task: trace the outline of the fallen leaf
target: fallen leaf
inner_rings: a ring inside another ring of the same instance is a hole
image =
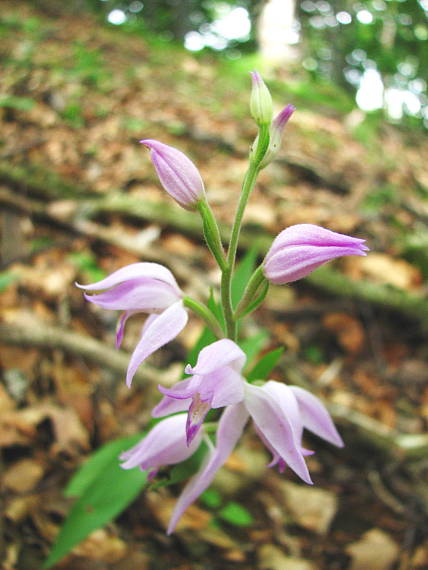
[[[335,333],[339,343],[348,353],[355,354],[359,353],[365,344],[365,335],[364,330],[359,320],[352,316],[346,313],[330,313],[325,316],[323,320],[324,326],[329,330]]]
[[[24,459],[13,464],[4,474],[3,481],[4,486],[10,490],[20,493],[31,491],[37,484],[43,476],[43,468],[38,461],[30,459]]]
[[[260,547],[257,552],[258,558],[258,566],[259,570],[315,570],[315,567],[307,560],[286,555],[280,548],[271,544],[265,544]]]
[[[337,497],[333,492],[318,488],[304,487],[300,485],[286,481],[282,481],[280,487],[286,508],[296,523],[319,534],[324,534],[328,531],[330,524],[336,513],[338,505]]]
[[[389,535],[379,529],[375,528],[365,533],[358,541],[351,544],[346,547],[346,552],[351,556],[352,560],[350,570],[389,570],[397,557],[399,549],[395,542],[391,539]]]
[[[346,273],[350,276],[357,278],[368,277],[377,282],[392,285],[401,289],[418,289],[422,282],[422,276],[419,270],[408,262],[402,259],[396,259],[387,254],[372,252],[366,257],[353,258],[352,262],[345,258]]]

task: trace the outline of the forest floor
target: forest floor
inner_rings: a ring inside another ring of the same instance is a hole
[[[102,443],[143,431],[157,397],[156,383],[173,384],[182,374],[182,363],[203,328],[195,318],[181,335],[142,366],[131,392],[123,383],[126,355],[134,346],[142,323],[137,316],[128,323],[123,351],[113,352],[116,315],[98,309],[85,301],[73,282],[89,283],[126,264],[141,260],[157,261],[171,267],[187,294],[203,299],[210,286],[218,286],[219,273],[204,247],[197,216],[180,210],[160,188],[146,150],[137,143],[140,138],[154,138],[184,150],[199,167],[213,208],[223,224],[230,225],[255,129],[248,112],[249,82],[244,63],[219,63],[208,56],[196,57],[178,48],[104,26],[88,15],[55,17],[34,12],[23,3],[3,2],[0,53],[3,62],[0,98],[0,184],[2,251],[0,340],[2,379],[0,386],[1,506],[3,513],[3,569],[40,569],[71,505],[62,492],[73,473]],[[283,475],[265,467],[270,457],[250,430],[214,483],[214,492],[188,509],[175,534],[167,538],[164,530],[180,485],[144,492],[113,522],[93,533],[54,568],[132,570],[156,569],[397,570],[428,568],[428,441],[427,280],[428,274],[428,194],[427,143],[419,132],[413,134],[340,105],[342,95],[288,76],[270,82],[278,106],[291,102],[298,107],[287,128],[280,159],[263,172],[246,214],[243,252],[251,243],[265,244],[287,225],[306,222],[365,238],[372,252],[365,258],[347,258],[334,264],[335,271],[270,291],[264,306],[253,315],[243,332],[246,337],[270,331],[263,350],[284,346],[285,352],[272,378],[309,387],[328,403],[347,445],[339,450],[308,435],[307,446],[318,452],[307,460],[316,485],[306,488],[289,470]],[[225,515],[236,503],[245,509],[247,520]]]

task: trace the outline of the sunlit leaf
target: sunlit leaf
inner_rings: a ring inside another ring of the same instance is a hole
[[[246,508],[239,504],[235,502],[229,502],[218,512],[218,516],[227,522],[233,525],[238,526],[248,526],[252,524],[254,520],[250,512]]]
[[[125,438],[108,444],[98,452],[87,462],[73,479],[67,490],[68,495],[76,493],[82,493],[72,507],[60,531],[44,567],[48,569],[69,552],[92,532],[108,523],[124,510],[135,498],[144,486],[146,482],[146,473],[138,469],[124,470],[119,466],[118,453],[132,445],[142,436],[138,435],[130,438]]]
[[[279,347],[264,355],[256,364],[252,369],[247,375],[247,379],[250,381],[259,380],[263,380],[267,379],[270,373],[278,362],[284,350],[284,347]]]

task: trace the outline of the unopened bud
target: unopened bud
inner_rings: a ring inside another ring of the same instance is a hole
[[[269,124],[271,123],[273,114],[272,99],[268,89],[258,72],[256,71],[251,72],[252,82],[252,89],[250,101],[250,110],[252,116],[258,125]]]
[[[152,139],[147,139],[139,141],[151,150],[151,158],[163,187],[183,208],[190,210],[195,208],[198,201],[204,197],[204,185],[202,179],[198,170],[191,160],[183,153],[175,148]]]

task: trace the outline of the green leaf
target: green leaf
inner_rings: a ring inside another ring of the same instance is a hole
[[[96,258],[93,254],[89,252],[84,251],[82,252],[74,252],[68,255],[68,259],[83,273],[87,276],[90,282],[96,282],[104,278],[106,274],[99,266]]]
[[[195,453],[194,453],[186,460],[173,466],[174,467],[168,469],[166,476],[162,479],[162,471],[160,474],[161,478],[150,486],[151,489],[173,485],[191,477],[198,471],[205,457],[208,447],[203,441]]]
[[[267,342],[269,335],[267,331],[261,330],[260,332],[251,337],[244,340],[240,341],[239,345],[246,355],[247,357],[247,365],[250,364],[253,359],[259,352]]]
[[[117,463],[119,454],[137,443],[145,435],[140,433],[135,435],[122,438],[115,440],[104,445],[93,454],[79,469],[72,478],[64,491],[65,497],[80,497],[84,492],[104,471],[113,461]]]
[[[251,514],[247,509],[235,502],[229,502],[218,512],[218,516],[227,522],[236,526],[248,526],[252,524],[254,520]]]
[[[207,327],[205,327],[202,332],[197,341],[193,347],[189,352],[187,356],[186,364],[188,363],[193,366],[195,365],[200,351],[206,346],[217,340],[217,338],[211,330]],[[221,308],[220,304],[216,301],[213,290],[211,290],[209,299],[207,305],[209,308],[217,318],[222,326],[224,326],[224,319]]]
[[[108,523],[124,510],[136,497],[146,482],[146,473],[138,469],[124,470],[119,466],[118,453],[137,441],[142,435],[129,437],[107,444],[86,463],[72,481],[67,490],[68,493],[82,493],[71,509],[61,529],[54,545],[43,566],[48,569],[69,552],[92,532]]]
[[[7,287],[20,278],[19,275],[9,272],[2,272],[4,273],[0,273],[0,292],[2,292],[7,289]]]
[[[28,111],[32,109],[36,101],[30,98],[9,95],[11,96],[4,96],[0,98],[0,107],[3,107],[23,111]]]
[[[256,380],[266,380],[272,370],[278,362],[284,350],[284,347],[279,347],[267,353],[261,358],[247,375],[247,378],[250,382]]]
[[[255,269],[259,248],[257,244],[254,244],[245,254],[238,264],[233,276],[231,286],[232,305],[235,309],[241,299],[247,284],[251,276]]]
[[[215,489],[210,488],[203,492],[200,496],[200,501],[208,507],[211,508],[217,508],[221,505],[222,499],[221,494]]]

